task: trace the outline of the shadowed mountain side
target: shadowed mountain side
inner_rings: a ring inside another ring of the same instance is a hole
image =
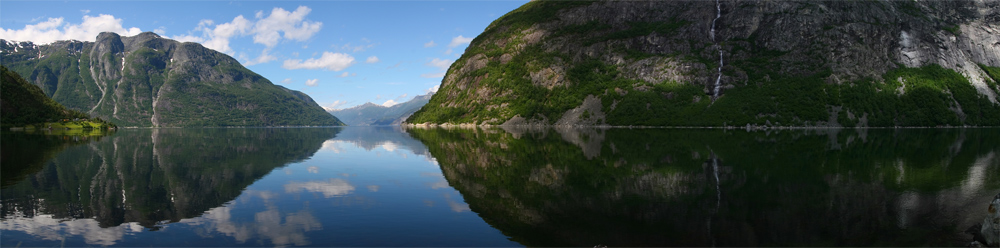
[[[162,221],[174,222],[197,216],[212,208],[217,207],[239,196],[246,187],[279,167],[309,158],[322,146],[323,142],[336,136],[340,129],[291,128],[287,129],[163,129],[127,130],[88,145],[68,148],[45,165],[41,172],[27,176],[26,180],[1,190],[2,218],[25,217],[29,218],[37,214],[50,214],[57,219],[70,219],[93,218],[103,227],[117,226],[129,222],[137,222],[144,227],[156,229]]]
[[[408,129],[413,137],[424,142],[439,164],[450,185],[460,191],[472,210],[514,240],[528,246],[706,246],[962,246],[973,240],[963,231],[983,221],[989,202],[1000,189],[1000,144],[991,141],[1000,139],[1000,130],[984,129],[930,130],[803,130],[772,132],[666,129],[642,129],[570,130],[530,129],[511,132],[498,129]]]
[[[72,132],[63,130],[47,131],[41,131],[34,133],[4,131],[0,133],[0,165],[0,177],[2,182],[0,188],[4,188],[13,185],[43,169],[46,163],[66,148],[78,145],[86,144],[92,141],[98,141],[105,135],[111,134],[107,131],[98,129],[78,130]]]

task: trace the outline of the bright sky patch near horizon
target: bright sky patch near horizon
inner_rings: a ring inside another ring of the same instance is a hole
[[[232,1],[18,1],[4,0],[0,5],[0,39],[48,44],[57,40],[94,41],[100,32],[111,31],[127,37],[149,31],[170,39],[200,43],[207,47],[230,55],[251,70],[265,77],[275,84],[306,93],[326,109],[342,109],[369,102],[386,105],[407,101],[418,95],[436,91],[447,69],[464,51],[471,40],[482,32],[493,20],[522,5],[528,1]]]

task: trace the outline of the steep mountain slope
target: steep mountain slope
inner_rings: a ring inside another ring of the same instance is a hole
[[[56,121],[60,119],[87,118],[87,115],[79,112],[67,109],[44,94],[40,88],[24,80],[21,76],[14,72],[10,71],[5,66],[0,66],[0,73],[2,73],[0,95],[0,126],[5,127],[12,127],[47,122]]]
[[[235,59],[195,43],[184,43],[162,38],[156,34],[147,32],[131,37],[122,37],[113,33],[101,33],[95,42],[61,41],[46,45],[0,40],[0,63],[25,76],[27,80],[39,86],[45,94],[67,107],[110,120],[123,126],[269,126],[292,125],[343,125],[340,121],[327,113],[306,95],[274,85],[266,79],[242,66]]]
[[[408,101],[387,107],[369,102],[355,107],[345,109],[330,111],[329,112],[351,126],[393,125],[400,125],[405,119],[425,105],[431,98],[431,94],[419,95]]]
[[[747,125],[799,126],[889,126],[1000,125],[1000,106],[997,101],[1000,67],[1000,1],[715,1],[533,1],[499,18],[474,39],[461,58],[450,67],[440,90],[426,106],[407,120],[411,123],[539,124],[740,126]]]

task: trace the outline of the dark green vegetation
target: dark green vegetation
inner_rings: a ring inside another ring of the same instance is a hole
[[[1000,126],[1000,104],[994,103],[986,94],[999,94],[1000,68],[986,65],[977,67],[992,77],[984,79],[987,87],[978,89],[951,65],[926,64],[909,68],[896,60],[901,44],[883,48],[879,43],[902,44],[910,41],[896,41],[905,31],[883,22],[924,22],[943,17],[951,24],[920,27],[941,32],[934,34],[964,36],[958,25],[979,18],[964,12],[954,16],[939,13],[956,6],[938,5],[921,6],[907,2],[878,3],[871,1],[809,3],[795,2],[723,5],[723,17],[718,24],[718,44],[709,38],[703,8],[715,8],[714,4],[687,1],[635,2],[532,1],[494,21],[450,68],[439,92],[407,121],[411,123],[470,123],[499,125],[516,116],[537,120],[534,124],[555,124],[568,111],[581,106],[588,94],[601,98],[601,113],[585,111],[586,117],[605,116],[600,124],[662,126],[839,126],[847,127],[938,126]],[[835,22],[820,29],[807,30],[816,42],[793,43],[786,23],[800,23],[815,16],[819,20]],[[725,60],[720,98],[713,98],[721,48]],[[840,29],[838,24],[866,22],[861,31]],[[868,17],[849,10],[868,6],[877,8]],[[754,25],[729,20],[758,19]],[[893,7],[905,9],[905,14],[887,11]],[[834,57],[845,53],[862,53],[854,57]],[[843,36],[853,37],[850,44],[843,44]],[[803,13],[791,13],[780,8],[794,9]]]
[[[68,109],[45,95],[39,87],[29,83],[16,73],[0,65],[2,73],[0,94],[0,128],[5,129],[12,127],[22,127],[30,125],[40,126],[47,122],[53,122],[59,125],[66,119],[89,119],[88,115],[75,110]],[[101,125],[97,128],[107,128],[116,126],[97,117],[88,121]]]
[[[104,136],[109,134],[107,130],[93,129],[89,130],[75,129],[73,130],[66,130],[14,132],[3,130],[0,134],[1,139],[0,146],[0,164],[4,164],[0,168],[0,188],[5,188],[16,183],[41,170],[45,167],[46,163],[68,147],[84,144],[94,141],[98,141]]]
[[[106,119],[123,126],[182,126],[186,127],[209,126],[320,126],[343,125],[337,118],[327,113],[307,95],[275,85],[263,77],[247,69],[229,56],[193,43],[183,43],[162,38],[152,32],[130,37],[121,37],[112,33],[102,33],[95,42],[60,41],[47,45],[37,46],[31,43],[13,43],[0,40],[0,49],[3,53],[0,63],[25,76],[28,81],[40,87],[43,93],[70,109]]]
[[[404,102],[388,107],[371,103],[367,103],[354,107],[345,109],[330,111],[329,112],[347,124],[353,126],[374,126],[397,125],[401,124],[406,118],[425,105],[431,97],[429,93],[428,95],[419,95],[408,101]]]
[[[133,129],[121,131],[85,146],[75,146],[47,137],[19,132],[3,132],[3,188],[0,192],[0,199],[3,203],[0,218],[19,216],[30,218],[37,214],[52,214],[55,219],[93,218],[103,227],[119,226],[123,223],[136,222],[147,228],[157,229],[164,224],[198,216],[239,196],[246,187],[279,167],[308,159],[321,147],[323,142],[334,137],[341,129],[284,128],[262,129]],[[9,157],[16,151],[18,157]]]
[[[984,218],[989,200],[1000,191],[1000,142],[1000,130],[994,129],[830,129],[760,132],[684,129],[511,129],[506,130],[411,129],[407,132],[425,144],[439,163],[450,185],[460,191],[472,210],[513,240],[527,246],[589,246],[593,244],[617,246],[962,246],[972,241],[964,231]]]

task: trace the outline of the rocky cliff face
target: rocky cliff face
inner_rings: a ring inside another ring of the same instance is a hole
[[[997,125],[1000,112],[998,101],[1000,66],[1000,1],[717,1],[603,1],[593,2],[533,1],[498,19],[476,38],[449,70],[438,93],[425,108],[408,121],[415,123],[536,124],[641,125],[729,125],[888,126]]]
[[[266,126],[289,125],[343,125],[338,119],[326,113],[309,96],[274,85],[266,79],[242,66],[233,58],[195,43],[184,43],[162,38],[156,34],[147,32],[131,37],[122,37],[113,33],[101,33],[95,42],[62,41],[40,46],[27,42],[15,42],[0,40],[1,63],[24,76],[30,81],[41,87],[46,94],[67,107],[110,120],[124,126]]]

